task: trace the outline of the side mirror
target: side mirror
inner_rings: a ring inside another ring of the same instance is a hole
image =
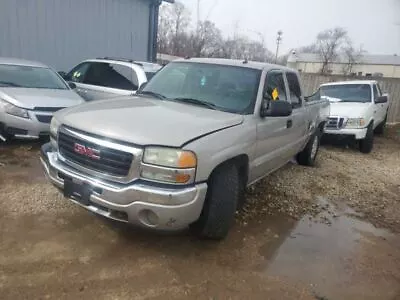
[[[292,113],[292,104],[286,101],[270,101],[270,103],[267,99],[263,99],[262,108],[261,106],[260,116],[263,117],[283,117],[290,116]],[[269,103],[269,109],[268,106],[268,101]]]
[[[379,104],[382,103],[387,103],[388,101],[388,96],[386,95],[385,95],[378,97],[375,101],[375,103]]]
[[[76,89],[77,86],[76,85],[74,82],[68,82],[69,87],[72,89]]]

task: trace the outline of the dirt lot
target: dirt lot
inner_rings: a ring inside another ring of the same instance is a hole
[[[0,299],[321,299],[400,299],[400,128],[393,128],[383,137],[377,137],[374,152],[364,156],[351,146],[326,144],[321,150],[317,168],[305,168],[292,163],[269,177],[248,192],[248,203],[238,215],[235,226],[227,239],[219,243],[198,240],[186,232],[175,234],[158,234],[104,220],[70,203],[46,182],[38,163],[38,143],[0,144]]]

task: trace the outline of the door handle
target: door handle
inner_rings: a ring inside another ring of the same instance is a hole
[[[287,123],[287,128],[291,128],[293,124],[293,121],[292,120],[288,120]]]

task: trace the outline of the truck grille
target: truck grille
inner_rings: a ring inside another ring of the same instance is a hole
[[[333,129],[339,129],[343,128],[344,122],[344,118],[333,117],[328,119],[328,124],[327,122],[326,128]]]
[[[133,159],[133,154],[118,150],[104,147],[77,137],[73,136],[59,130],[58,137],[58,146],[60,154],[68,161],[78,164],[80,166],[108,175],[121,177],[128,175]]]

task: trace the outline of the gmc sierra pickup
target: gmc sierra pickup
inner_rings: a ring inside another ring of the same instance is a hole
[[[51,123],[51,141],[42,147],[41,160],[48,178],[68,199],[90,211],[115,220],[161,230],[181,229],[189,226],[198,236],[221,240],[227,235],[236,211],[243,203],[244,189],[284,165],[295,156],[301,165],[313,165],[319,148],[320,138],[329,115],[329,102],[325,100],[304,101],[297,71],[285,67],[263,63],[217,59],[197,59],[191,58],[170,63],[156,74],[135,96],[93,102],[56,112]]]

